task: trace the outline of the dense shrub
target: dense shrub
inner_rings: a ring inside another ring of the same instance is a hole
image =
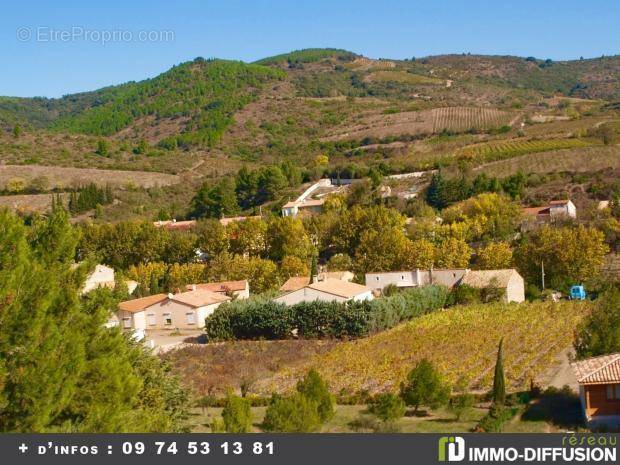
[[[488,414],[483,417],[479,422],[476,429],[483,432],[496,433],[501,432],[505,424],[517,414],[520,408],[515,407],[506,407],[502,406],[498,407],[493,406],[490,410]]]
[[[252,425],[252,416],[250,400],[230,394],[227,398],[222,413],[222,417],[226,432],[231,433],[243,433],[250,432]]]
[[[229,302],[221,305],[213,314],[207,317],[205,329],[210,340],[257,339],[281,339],[292,338],[296,331],[298,337],[309,338],[332,338],[359,337],[390,328],[401,322],[430,312],[445,306],[448,296],[448,290],[442,286],[426,286],[401,292],[391,296],[371,301],[341,303],[316,301],[301,303],[290,307],[264,298],[259,298]]]
[[[405,414],[406,408],[404,401],[399,397],[391,393],[386,393],[378,396],[369,406],[369,411],[385,422],[391,422],[400,418]]]
[[[447,404],[450,398],[450,387],[431,363],[427,359],[423,359],[413,368],[407,376],[406,381],[401,384],[401,390],[400,395],[407,405],[413,406],[416,412],[420,406],[424,405],[434,409]]]
[[[290,397],[284,397],[274,394],[272,398],[271,402],[266,411],[263,423],[263,430],[270,432],[291,432],[304,433],[316,431],[321,427],[321,421],[318,412],[316,402],[301,393],[297,393]]]
[[[308,373],[304,378],[297,383],[297,391],[308,398],[316,402],[317,406],[317,412],[322,423],[326,422],[334,416],[334,401],[333,397],[330,393],[326,382],[324,381],[316,370],[312,369]]]
[[[438,285],[430,285],[411,289],[395,294],[389,297],[375,300],[370,303],[372,308],[369,332],[376,332],[388,329],[403,321],[418,317],[430,312],[444,307],[447,301],[448,295],[448,288]]]

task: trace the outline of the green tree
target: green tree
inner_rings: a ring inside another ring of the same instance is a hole
[[[327,384],[315,369],[311,369],[302,380],[298,381],[296,388],[298,392],[316,403],[318,415],[321,422],[324,423],[333,417],[334,413],[334,403],[332,395],[329,392]]]
[[[435,253],[435,266],[439,268],[466,268],[469,264],[471,257],[472,249],[463,239],[449,238],[446,239],[436,246]]]
[[[604,258],[609,249],[605,243],[603,233],[595,228],[580,225],[576,227],[557,227],[545,226],[525,237],[515,250],[515,259],[517,266],[528,282],[539,283],[541,279],[541,264],[544,263],[544,267],[547,285],[557,289],[566,289],[572,284],[583,282],[597,277],[604,262]]]
[[[230,223],[226,228],[227,235],[230,239],[230,249],[231,253],[236,254],[254,256],[264,256],[267,248],[267,223],[259,218],[247,218],[247,219]]]
[[[213,259],[215,257],[228,251],[230,243],[229,236],[225,227],[216,219],[204,219],[197,222],[194,231],[197,238],[195,243],[202,253],[206,254],[209,259]]]
[[[108,142],[104,139],[100,139],[99,141],[98,139],[96,153],[100,155],[101,156],[107,157],[109,153],[109,147]]]
[[[222,411],[222,417],[225,427],[225,431],[229,433],[246,433],[251,431],[252,425],[252,418],[251,405],[249,399],[243,398],[229,393]]]
[[[340,253],[341,254],[336,254],[331,257],[330,258],[327,263],[327,271],[348,271],[353,268],[353,264],[352,260],[348,255]]]
[[[303,260],[308,260],[313,251],[313,245],[306,231],[303,223],[300,219],[291,217],[284,217],[282,218],[274,218],[268,223],[267,232],[268,255],[272,260],[280,262],[286,256],[296,256]]]
[[[410,372],[407,377],[406,381],[401,384],[401,388],[400,395],[407,405],[413,406],[416,412],[420,405],[425,405],[433,409],[446,404],[450,396],[450,389],[441,376],[435,369],[431,362],[426,359],[422,359]]]
[[[203,184],[192,200],[192,216],[199,218],[203,217],[212,218],[219,218],[236,215],[239,211],[239,207],[237,203],[234,181],[230,178],[224,178],[212,186],[207,183]]]
[[[505,405],[506,398],[506,394],[505,379],[503,365],[503,337],[499,343],[495,368],[494,374],[493,389],[493,399],[494,405],[500,407]]]
[[[292,256],[285,256],[282,260],[279,269],[279,273],[284,282],[291,277],[304,276],[309,276],[310,272],[306,263],[298,257]]]
[[[460,421],[464,414],[471,410],[475,402],[475,397],[468,392],[468,384],[466,379],[461,378],[457,384],[455,389],[458,393],[451,398],[448,406],[449,410],[455,414],[455,418],[457,422]]]
[[[321,421],[318,412],[316,402],[298,392],[290,397],[282,397],[274,394],[266,411],[263,423],[263,430],[273,432],[305,433],[317,431],[321,426]]]
[[[19,138],[20,137],[22,133],[22,129],[21,129],[20,125],[15,125],[13,129],[13,135],[15,138]]]
[[[393,422],[403,417],[406,411],[406,406],[404,401],[398,396],[391,393],[384,393],[386,394],[381,394],[375,398],[369,407],[369,411],[386,423]]]
[[[104,325],[117,302],[112,291],[98,288],[80,299],[79,292],[92,265],[87,261],[77,267],[73,266],[78,238],[75,230],[69,223],[67,213],[60,207],[56,207],[48,218],[37,218],[28,228],[21,220],[6,212],[0,212],[0,318],[3,330],[0,334],[0,403],[3,407],[0,417],[0,430],[7,432],[44,432],[49,431],[96,432],[135,432],[182,431],[187,399],[175,379],[169,376],[167,367],[138,344],[131,341],[117,329],[108,329]]]
[[[511,246],[506,242],[493,242],[479,249],[476,253],[476,264],[479,269],[504,269],[512,266],[512,260],[513,258]]]
[[[318,275],[318,269],[317,258],[316,253],[313,253],[311,262],[310,275],[311,279]]]
[[[620,290],[614,288],[605,292],[602,296],[597,299],[592,311],[579,326],[574,344],[577,356],[580,359],[613,353],[620,352]]]

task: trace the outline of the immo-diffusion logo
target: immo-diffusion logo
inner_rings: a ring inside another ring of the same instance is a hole
[[[462,437],[454,436],[444,436],[439,439],[438,446],[438,461],[462,461],[465,457],[465,442]]]

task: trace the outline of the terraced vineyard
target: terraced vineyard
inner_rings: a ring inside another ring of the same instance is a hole
[[[432,109],[433,128],[433,132],[436,133],[446,130],[456,132],[462,132],[471,129],[479,129],[498,128],[508,124],[513,115],[507,112],[493,108],[461,107],[444,107]]]
[[[480,167],[480,171],[499,177],[509,176],[518,172],[542,174],[546,173],[569,172],[594,172],[609,168],[613,169],[620,168],[620,146],[594,146],[590,147],[559,150],[531,155],[525,155],[489,163]]]
[[[559,303],[538,302],[519,304],[492,304],[457,307],[427,315],[368,338],[339,344],[327,353],[313,357],[306,365],[293,370],[285,370],[261,386],[264,391],[285,389],[293,386],[296,379],[310,366],[314,366],[325,376],[334,392],[344,389],[353,393],[364,389],[374,392],[394,389],[418,361],[424,358],[430,359],[452,384],[463,377],[468,380],[471,389],[487,389],[491,386],[498,342],[504,336],[504,364],[507,382],[513,389],[527,386],[531,378],[536,379],[554,364],[559,354],[571,344],[576,326],[589,311],[588,303],[563,302]]]
[[[333,134],[321,139],[322,141],[352,139],[362,139],[366,137],[375,137],[380,138],[388,136],[399,136],[407,134],[426,134],[439,133],[443,131],[464,132],[471,130],[482,130],[495,129],[509,124],[516,114],[492,108],[466,107],[457,106],[453,107],[444,107],[418,111],[405,111],[393,114],[372,115],[365,119],[358,121],[353,125],[337,127]]]
[[[570,139],[552,139],[534,140],[518,139],[512,140],[491,142],[473,145],[462,148],[457,152],[457,156],[464,159],[474,159],[478,161],[489,161],[505,159],[533,153],[546,152],[557,150],[592,146],[594,142],[588,139],[572,138]]]

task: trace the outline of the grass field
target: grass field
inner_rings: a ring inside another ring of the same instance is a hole
[[[432,412],[425,416],[406,415],[395,423],[396,431],[406,433],[455,432],[467,432],[472,430],[476,424],[488,411],[484,408],[475,408],[462,417],[460,421],[456,421],[453,414],[443,409]],[[381,431],[381,426],[374,416],[367,412],[367,407],[362,405],[336,405],[335,410],[335,415],[320,431],[324,433],[367,433]],[[189,420],[189,426],[192,432],[211,432],[210,425],[217,418],[221,418],[221,408],[194,408],[191,413]],[[260,427],[265,413],[266,407],[252,407],[253,419],[253,432],[262,432]]]
[[[500,338],[504,337],[504,364],[508,385],[512,390],[529,386],[530,379],[539,379],[555,364],[561,351],[571,345],[575,328],[588,311],[588,303],[556,303],[538,302],[529,304],[492,304],[455,307],[418,318],[389,330],[364,339],[341,343],[325,353],[314,356],[305,363],[281,370],[271,379],[257,383],[257,391],[265,394],[274,391],[287,391],[311,367],[315,367],[325,378],[334,392],[358,392],[362,390],[377,392],[394,389],[418,361],[426,357],[453,383],[465,378],[472,390],[486,390],[491,386],[497,348]]]
[[[526,155],[489,163],[476,169],[491,175],[502,177],[511,175],[521,171],[525,173],[540,173],[538,174],[561,172],[593,172],[609,168],[620,168],[620,146],[595,146],[581,148],[569,149]]]
[[[518,433],[537,433],[581,430],[579,399],[574,395],[568,397],[560,395],[548,396],[533,400],[522,412],[504,425],[503,432]],[[389,429],[390,432],[413,433],[449,433],[470,432],[476,427],[478,422],[488,411],[486,405],[479,404],[469,411],[465,412],[458,422],[453,414],[444,408],[433,411],[426,411],[423,407],[417,415],[410,410]],[[369,413],[366,405],[335,405],[335,416],[321,428],[321,433],[362,433],[385,432],[387,427]],[[210,426],[215,419],[221,419],[222,408],[192,408],[188,421],[188,426],[192,432],[211,432]],[[252,432],[262,432],[261,425],[267,407],[252,407],[253,427]]]

